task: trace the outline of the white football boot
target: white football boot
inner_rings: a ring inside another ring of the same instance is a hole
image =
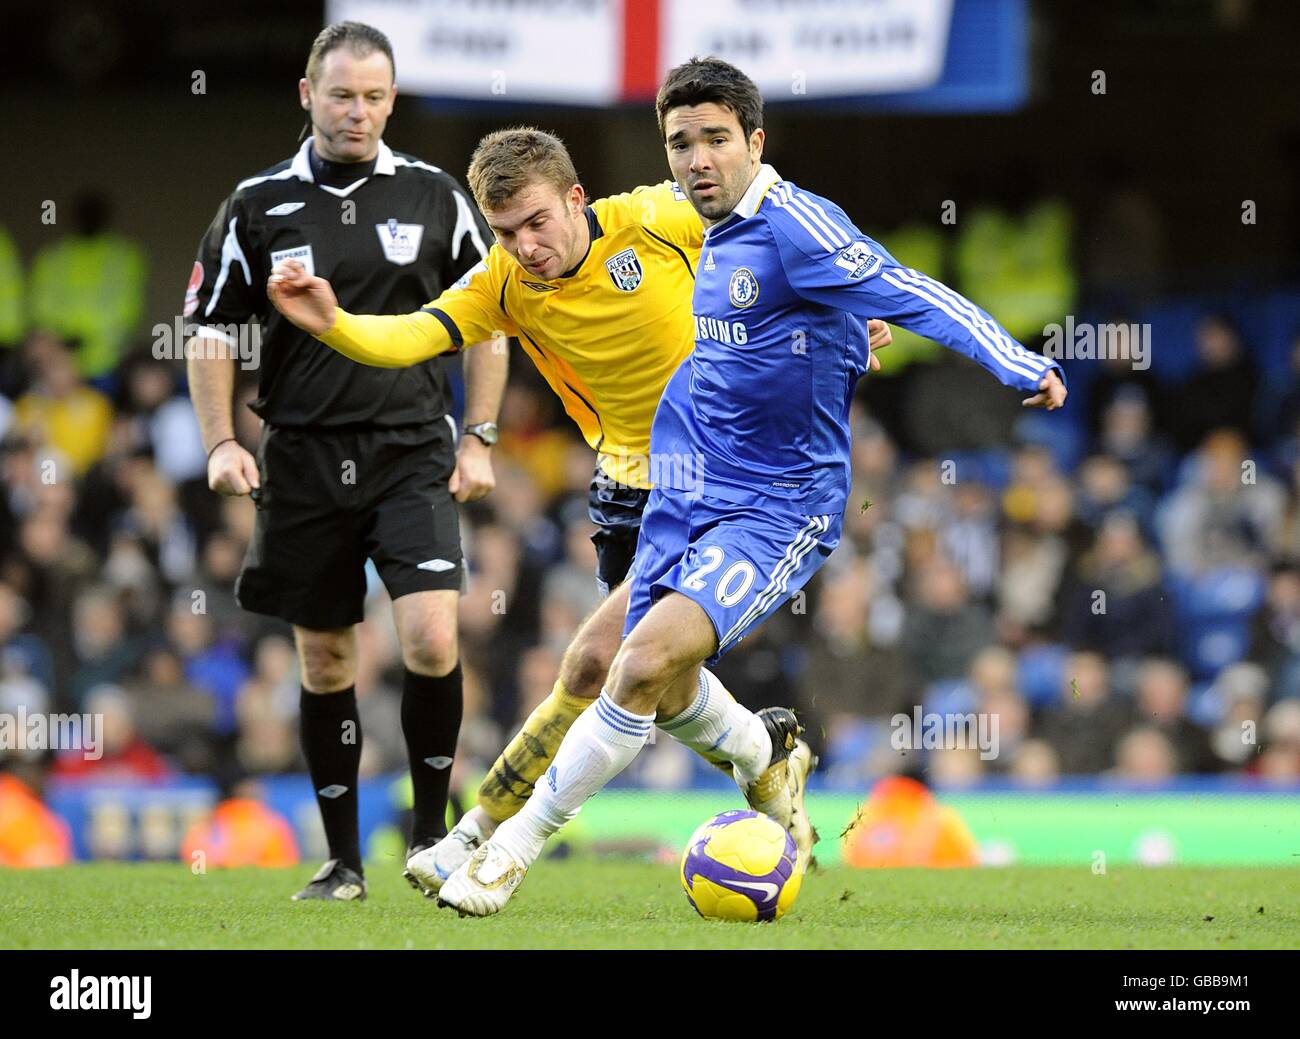
[[[490,840],[475,851],[471,857],[444,882],[438,894],[438,906],[449,906],[456,909],[462,917],[469,915],[482,917],[496,914],[503,908],[526,876],[527,868],[519,866],[509,854]]]
[[[435,897],[448,879],[466,862],[484,841],[484,837],[478,826],[466,815],[442,840],[415,853],[407,860],[404,874],[429,898]]]
[[[756,713],[763,721],[772,742],[771,758],[767,767],[751,784],[741,784],[733,769],[733,776],[741,787],[747,802],[752,809],[768,816],[789,832],[793,821],[793,811],[789,773],[789,759],[797,744],[797,738],[802,729],[792,711],[784,708],[765,708]]]
[[[790,754],[787,764],[792,814],[788,831],[798,847],[800,867],[805,870],[813,863],[812,850],[818,839],[818,835],[809,818],[804,801],[807,780],[817,766],[818,759],[808,744],[802,739],[797,739],[795,748]]]

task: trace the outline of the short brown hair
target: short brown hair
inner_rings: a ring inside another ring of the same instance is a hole
[[[762,97],[755,83],[737,67],[716,57],[695,57],[671,70],[660,87],[656,100],[656,114],[661,135],[666,141],[665,122],[667,113],[673,108],[713,102],[731,111],[737,118],[747,141],[755,130],[762,127],[763,113]]]
[[[493,132],[482,138],[472,156],[467,177],[471,190],[480,209],[485,211],[499,209],[536,179],[555,186],[563,196],[578,182],[576,170],[565,145],[557,136],[531,127],[517,127]]]
[[[347,45],[357,58],[363,58],[375,51],[385,54],[395,75],[395,63],[390,41],[383,32],[367,24],[354,21],[343,21],[326,26],[315,39],[310,50],[306,68],[306,77],[314,86],[317,82],[324,58],[331,51]]]

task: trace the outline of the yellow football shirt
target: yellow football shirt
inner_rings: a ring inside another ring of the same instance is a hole
[[[676,184],[668,182],[593,201],[586,212],[591,238],[589,251],[573,272],[546,282],[533,276],[498,245],[458,283],[415,314],[392,316],[354,315],[338,310],[334,327],[319,338],[356,362],[400,368],[470,344],[515,335],[564,405],[608,476],[630,486],[649,487],[649,439],[652,420],[665,384],[695,345],[691,306],[695,270],[704,236],[700,219]]]

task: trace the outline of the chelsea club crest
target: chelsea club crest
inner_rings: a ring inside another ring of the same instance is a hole
[[[733,306],[739,309],[747,308],[755,302],[759,294],[759,284],[753,272],[747,268],[742,267],[736,270],[731,277],[729,284],[729,299]]]
[[[628,248],[618,253],[606,262],[606,267],[615,287],[624,292],[630,293],[636,290],[643,280],[643,270],[640,262],[633,248]]]

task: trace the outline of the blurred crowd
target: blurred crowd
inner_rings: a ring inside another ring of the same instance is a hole
[[[1017,399],[963,359],[899,344],[899,359],[862,383],[852,415],[854,486],[840,547],[811,585],[719,664],[719,676],[746,705],[790,704],[802,712],[830,783],[856,785],[893,772],[951,784],[1000,775],[1035,784],[1079,774],[1155,782],[1189,774],[1243,774],[1300,780],[1300,339],[1290,376],[1264,378],[1236,325],[1207,312],[1190,341],[1158,347],[1196,354],[1192,375],[1172,384],[1125,359],[1065,361],[1072,398],[1060,414],[1019,414]],[[183,383],[183,361],[156,359],[151,344],[124,337],[91,353],[72,331],[26,331],[0,355],[0,713],[79,712],[104,718],[103,756],[0,751],[0,768],[22,769],[32,782],[209,775],[231,790],[244,778],[305,771],[296,733],[299,679],[288,625],[239,610],[232,589],[253,529],[253,503],[208,491],[205,454]],[[471,577],[461,610],[466,706],[459,771],[484,768],[553,683],[568,638],[598,601],[586,498],[594,460],[535,371],[518,355],[503,404],[494,493],[461,513]],[[357,686],[364,738],[363,775],[399,772],[406,766],[399,721],[401,660],[383,588],[372,571]],[[923,713],[997,716],[999,752],[900,748],[895,717]],[[259,435],[252,372],[237,387],[237,435],[251,451]],[[1074,297],[1073,281],[1057,278],[1052,307]],[[661,751],[635,767],[672,771]],[[1058,215],[1044,210],[1032,226],[1057,227]]]
[[[1179,433],[1165,416],[1194,395],[1115,368],[1092,382],[1089,403],[1070,401],[1096,422],[1084,459],[1069,471],[1047,437],[1016,434],[1013,446],[967,450],[944,457],[907,453],[864,403],[855,406],[854,489],[841,546],[811,585],[716,669],[735,694],[753,707],[788,702],[803,711],[832,782],[855,783],[890,772],[913,772],[948,783],[1002,774],[1042,783],[1061,775],[1107,774],[1140,780],[1225,771],[1300,779],[1300,458],[1295,450],[1300,380],[1279,394],[1275,435],[1263,442],[1250,432],[1263,389],[1242,398],[1240,424]],[[153,778],[186,772],[226,780],[303,770],[296,734],[298,675],[289,629],[236,607],[232,588],[254,523],[252,502],[208,492],[202,444],[174,362],[131,356],[101,390],[80,379],[67,346],[50,334],[29,335],[7,366],[0,507],[0,712],[75,712],[103,715],[105,753],[96,761],[72,752],[47,762],[55,778]],[[463,531],[472,577],[461,607],[466,706],[462,754],[468,768],[488,763],[525,714],[550,691],[564,646],[597,597],[586,497],[593,454],[570,430],[543,383],[521,362],[506,394],[493,495],[463,511]],[[400,659],[381,584],[373,576],[358,679],[367,775],[401,770]],[[911,753],[892,742],[892,717],[924,712],[997,715],[1000,747],[988,761],[973,748]],[[1249,364],[1229,324],[1207,317],[1197,337],[1208,367],[1227,336],[1239,364]],[[240,436],[251,449],[259,431],[241,393]]]

